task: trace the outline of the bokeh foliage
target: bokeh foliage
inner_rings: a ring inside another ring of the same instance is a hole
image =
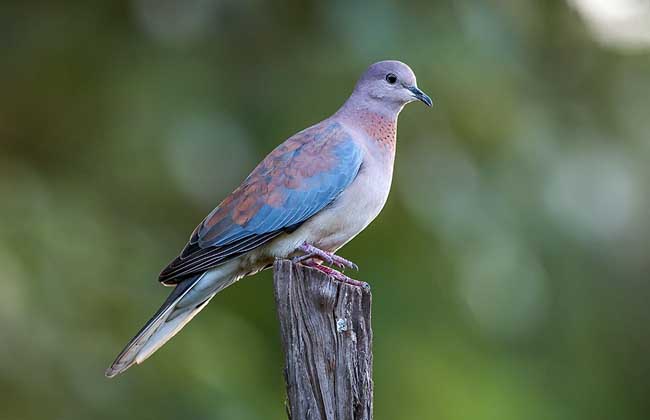
[[[4,1],[0,6],[0,415],[4,419],[284,419],[282,362],[269,272],[248,279],[221,293],[195,321],[152,359],[115,380],[104,379],[102,370],[167,295],[156,281],[157,272],[179,251],[193,228],[279,141],[332,113],[346,98],[359,74],[373,61],[394,57],[412,65],[421,87],[435,99],[433,110],[413,103],[401,115],[395,177],[390,201],[377,221],[341,252],[362,267],[358,277],[372,283],[374,300],[375,416],[380,419],[647,419],[650,415],[650,287],[648,283],[650,231],[650,54],[644,49],[626,50],[599,42],[578,12],[564,1],[461,1],[265,2],[261,0],[138,0],[93,2]]]

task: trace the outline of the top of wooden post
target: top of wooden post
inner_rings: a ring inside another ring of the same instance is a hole
[[[286,260],[277,260],[274,265],[274,288],[286,365],[285,376],[287,386],[289,418],[296,420],[326,419],[331,420],[372,420],[372,341],[371,318],[371,294],[369,289],[344,283],[314,269]]]

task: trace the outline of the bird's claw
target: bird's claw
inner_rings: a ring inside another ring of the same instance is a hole
[[[337,280],[350,285],[362,288],[369,291],[370,287],[368,283],[353,279],[338,271],[329,267],[318,264],[314,262],[308,262],[307,266],[314,268],[331,277]]]
[[[302,262],[312,257],[316,257],[329,265],[333,265],[342,269],[349,268],[359,271],[358,265],[348,260],[333,253],[322,250],[306,243],[303,243],[298,249],[306,254],[292,259],[294,263]]]
[[[342,282],[368,290],[371,288],[367,283],[350,278],[341,272],[334,269],[318,263],[317,260],[320,260],[329,265],[333,265],[342,269],[349,268],[359,271],[359,267],[354,263],[342,257],[338,256],[331,252],[327,252],[307,243],[303,243],[298,249],[306,254],[292,258],[292,262],[297,263],[303,263],[308,266],[316,269]]]

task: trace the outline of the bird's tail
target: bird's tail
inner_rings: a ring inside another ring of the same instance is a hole
[[[200,310],[204,308],[214,295],[237,280],[237,277],[229,276],[224,277],[214,272],[207,272],[200,275],[186,279],[177,285],[156,313],[152,317],[131,340],[117,357],[110,367],[105,371],[105,375],[110,378],[116,376],[135,364],[140,364],[150,356],[183,328]]]

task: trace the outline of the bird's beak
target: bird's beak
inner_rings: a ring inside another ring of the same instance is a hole
[[[421,101],[428,106],[431,107],[433,103],[432,104],[432,99],[426,94],[418,88],[415,86],[411,86],[406,88],[412,92],[413,96],[417,99]]]

